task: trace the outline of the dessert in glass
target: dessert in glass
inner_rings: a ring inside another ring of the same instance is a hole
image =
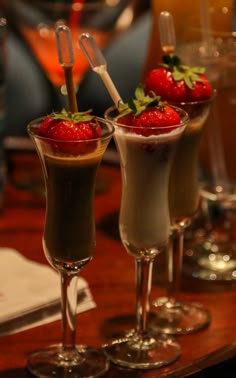
[[[149,300],[151,285],[153,263],[160,250],[166,246],[170,233],[170,222],[168,206],[168,189],[169,175],[176,145],[188,121],[188,114],[181,109],[170,107],[161,103],[159,97],[144,96],[143,90],[140,88],[136,90],[134,99],[125,104],[120,104],[119,111],[114,107],[107,110],[105,114],[106,118],[112,121],[115,128],[115,141],[119,152],[122,177],[122,194],[119,221],[119,229],[122,242],[127,252],[135,258],[136,276],[136,327],[134,331],[127,333],[127,337],[117,340],[104,346],[105,354],[113,363],[130,368],[139,369],[148,369],[166,365],[174,361],[180,356],[181,348],[177,341],[167,335],[154,333],[148,327]],[[169,111],[176,117],[170,120],[167,115]]]
[[[113,133],[113,127],[109,121],[84,114],[65,112],[61,114],[55,113],[45,118],[36,119],[29,124],[28,131],[36,148],[42,167],[45,182],[46,196],[46,212],[43,239],[43,247],[45,255],[48,261],[60,274],[61,282],[62,308],[62,344],[53,345],[31,353],[28,357],[27,367],[32,374],[38,377],[98,377],[108,369],[108,363],[102,351],[84,346],[76,346],[76,317],[77,295],[77,283],[78,275],[83,267],[92,259],[95,246],[95,227],[93,203],[97,171],[104,153]]]
[[[178,57],[173,54],[163,55],[163,64],[149,72],[145,84],[146,92],[153,91],[164,99],[183,109],[189,114],[190,120],[180,139],[176,149],[175,157],[171,171],[169,187],[169,206],[172,228],[172,233],[168,250],[169,257],[168,262],[168,298],[160,298],[154,301],[153,310],[156,315],[152,323],[153,327],[171,334],[185,334],[208,326],[211,318],[208,310],[203,305],[190,301],[184,301],[178,298],[181,283],[182,265],[185,229],[190,224],[193,217],[199,209],[200,196],[198,155],[202,133],[208,116],[214,93],[202,67],[191,67],[183,65]]]

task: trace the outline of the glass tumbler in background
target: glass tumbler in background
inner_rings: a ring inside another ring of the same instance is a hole
[[[234,36],[235,24],[235,11],[226,0],[224,6],[217,5],[209,7],[209,21],[208,40],[201,27],[195,28],[194,32],[195,37],[192,41],[187,40],[187,32],[183,37],[184,42],[178,47],[179,53],[183,59],[184,63],[205,66],[207,74],[217,92],[216,98],[211,110],[207,123],[205,133],[202,139],[200,152],[201,172],[201,193],[202,203],[200,212],[186,234],[186,252],[184,262],[184,269],[186,273],[198,278],[206,280],[231,280],[236,279],[236,238],[234,234],[236,222],[236,199],[235,148],[236,130],[234,126],[234,116],[236,108],[236,45]],[[186,30],[193,29],[192,25],[196,25],[198,14],[189,16]]]

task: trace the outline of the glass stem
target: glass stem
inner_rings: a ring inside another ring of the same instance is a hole
[[[169,241],[167,252],[168,266],[168,297],[171,301],[175,301],[178,297],[181,287],[182,266],[183,260],[184,233],[185,228],[179,225],[176,229],[174,229]]]
[[[147,319],[149,311],[149,299],[151,290],[152,276],[153,264],[154,258],[142,258],[140,259],[136,259],[136,314],[137,318],[136,329],[137,333],[141,336],[145,334],[147,329]]]
[[[64,352],[67,352],[75,350],[76,332],[76,319],[77,297],[77,286],[78,276],[70,273],[66,271],[61,271],[61,282],[62,304],[62,347]]]

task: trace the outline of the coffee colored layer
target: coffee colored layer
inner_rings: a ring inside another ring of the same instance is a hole
[[[169,190],[169,200],[170,212],[172,221],[178,221],[184,218],[193,216],[196,211],[197,211],[199,200],[198,159],[199,144],[203,129],[203,122],[195,122],[194,120],[189,122],[178,143],[171,171]]]
[[[49,156],[45,156],[45,162],[48,179],[46,183],[47,191],[47,203],[44,236],[44,245],[46,256],[50,261],[55,260],[69,263],[79,261],[90,258],[93,253],[95,242],[95,230],[93,210],[93,202],[95,186],[96,172],[101,156],[91,154],[82,158],[60,158]]]

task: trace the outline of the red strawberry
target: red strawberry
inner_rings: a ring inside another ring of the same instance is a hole
[[[208,80],[204,74],[205,69],[202,67],[191,67],[181,64],[180,60],[177,56],[165,55],[163,59],[164,64],[158,68],[152,70],[147,77],[145,83],[145,92],[153,91],[164,100],[174,103],[198,101],[209,99],[212,95],[212,88]]]
[[[173,77],[172,72],[168,69],[163,67],[159,67],[161,68],[154,69],[150,72],[145,83],[147,92],[154,91],[157,95],[161,96],[164,100],[173,102],[178,103],[184,101],[183,99],[186,99],[187,88],[183,80],[179,81],[175,81]]]
[[[135,92],[135,97],[125,104],[120,104],[121,115],[118,118],[118,122],[125,125],[130,126],[134,126],[131,131],[144,136],[156,135],[167,132],[173,130],[173,127],[168,130],[168,126],[177,126],[182,122],[180,116],[175,109],[165,104],[160,101],[160,97],[154,95],[152,96],[145,95],[143,87],[138,87]]]
[[[201,81],[195,81],[194,84],[193,88],[191,90],[188,86],[187,91],[187,98],[191,99],[191,101],[200,101],[208,99],[212,96],[212,88],[208,80],[204,74],[199,74]]]
[[[96,141],[92,142],[90,140],[98,138],[101,132],[101,128],[99,122],[86,112],[75,113],[73,114],[64,111],[61,113],[54,113],[47,117],[41,125],[38,134],[43,137],[51,139],[56,142],[50,142],[55,152],[76,155],[91,152],[96,148]],[[77,141],[83,141],[78,144]],[[62,143],[64,142],[71,142],[69,143]]]
[[[47,133],[49,128],[55,123],[57,122],[56,119],[52,118],[50,118],[50,116],[44,120],[40,126],[38,133],[40,136],[44,136],[47,137]]]

